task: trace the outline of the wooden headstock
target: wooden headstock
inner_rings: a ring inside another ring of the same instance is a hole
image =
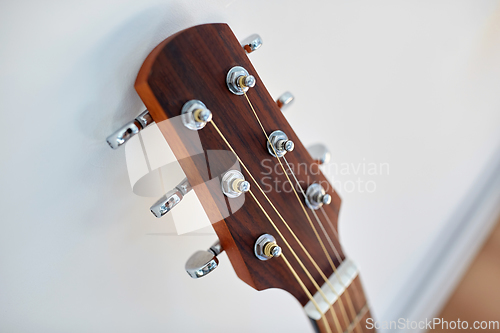
[[[190,100],[200,100],[211,110],[214,122],[263,189],[276,208],[305,246],[325,275],[329,277],[334,272],[281,168],[277,159],[270,155],[266,147],[266,139],[245,96],[232,94],[226,84],[226,75],[233,66],[242,66],[256,78],[256,85],[248,91],[247,95],[260,119],[267,134],[279,129],[285,132],[295,144],[295,149],[286,155],[287,160],[294,168],[298,179],[304,189],[313,183],[321,183],[332,198],[332,204],[323,206],[324,211],[331,221],[331,225],[318,213],[330,238],[338,251],[337,256],[328,245],[328,251],[336,267],[344,258],[336,233],[338,213],[341,201],[288,123],[276,103],[271,97],[235,36],[227,24],[208,24],[189,28],[170,37],[156,47],[146,59],[138,75],[135,85],[136,89],[175,155],[204,208],[238,276],[255,289],[279,288],[290,292],[304,306],[309,300],[283,261],[275,259],[262,261],[254,255],[254,244],[259,236],[266,233],[273,235],[286,255],[288,250],[263,212],[248,193],[237,198],[228,198],[221,193],[220,176],[239,163],[213,126],[208,125],[197,131],[190,130],[183,125],[179,118],[183,105]],[[319,274],[263,195],[253,183],[246,170],[241,169],[244,176],[251,184],[253,193],[293,248],[316,281],[322,281]],[[289,260],[312,295],[317,291],[292,255],[288,255]],[[323,242],[328,243],[324,234],[320,231]]]

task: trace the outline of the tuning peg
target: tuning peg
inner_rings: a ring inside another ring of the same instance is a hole
[[[204,103],[198,100],[190,100],[183,105],[181,112],[181,118],[184,125],[188,128],[192,130],[199,130],[205,127],[208,122],[212,120],[212,111],[208,110]]]
[[[328,149],[325,145],[321,144],[316,144],[309,146],[307,149],[314,161],[320,165],[327,163],[330,161],[331,155]]]
[[[111,135],[107,137],[106,141],[112,149],[116,149],[122,145],[135,135],[140,131],[150,124],[154,122],[148,110],[146,110],[143,112],[132,121],[128,123],[118,130]]]
[[[226,78],[226,83],[229,90],[234,94],[238,95],[242,95],[250,89],[248,88],[253,88],[256,83],[255,77],[249,73],[246,69],[240,66],[233,66],[228,72]]]
[[[185,268],[188,275],[194,279],[200,278],[206,276],[218,267],[219,263],[217,256],[223,251],[219,241],[217,241],[206,251],[198,251],[193,254],[188,260],[185,265]]]
[[[294,151],[294,145],[293,141],[289,140],[287,136],[284,132],[280,130],[276,130],[270,134],[266,144],[267,144],[268,151],[272,156],[276,157],[280,157],[284,156],[288,152]]]
[[[263,261],[266,261],[272,258],[280,256],[282,252],[282,248],[276,244],[276,239],[272,235],[268,234],[262,234],[256,241],[254,247],[254,253],[257,258]]]
[[[186,177],[182,182],[173,189],[167,193],[162,197],[152,206],[151,205],[150,211],[158,218],[162,217],[173,209],[183,198],[192,188]]]
[[[284,92],[276,101],[276,102],[279,108],[283,111],[289,106],[291,105],[295,98],[294,97],[290,92]]]
[[[246,52],[247,54],[251,53],[255,51],[261,47],[263,43],[262,39],[258,34],[254,34],[244,39],[241,43],[241,45]]]
[[[331,203],[332,199],[331,195],[327,194],[324,188],[318,183],[313,183],[307,188],[306,193],[306,203],[308,207],[314,210],[318,209],[324,205],[328,205]]]
[[[242,194],[248,192],[250,189],[250,182],[246,181],[243,175],[240,171],[236,170],[230,170],[224,174],[222,178],[221,185],[222,191],[227,197],[232,198],[237,198]]]

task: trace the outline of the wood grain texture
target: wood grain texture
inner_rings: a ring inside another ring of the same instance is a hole
[[[223,196],[220,189],[220,176],[227,170],[238,167],[235,158],[210,123],[200,131],[192,131],[183,126],[179,116],[183,105],[191,99],[199,99],[213,112],[213,119],[253,175],[267,191],[268,196],[311,254],[326,275],[330,276],[333,271],[288,183],[283,190],[286,179],[277,165],[277,160],[269,155],[266,148],[266,140],[244,96],[237,96],[228,91],[225,81],[226,75],[230,68],[237,65],[245,67],[257,80],[256,86],[249,91],[248,95],[268,134],[277,129],[282,129],[295,144],[295,150],[285,156],[296,168],[301,162],[304,167],[296,175],[304,188],[315,182],[321,182],[333,199],[332,204],[324,207],[336,230],[341,200],[317,167],[271,97],[230,28],[225,24],[209,24],[189,28],[170,37],[153,50],[144,63],[138,75],[135,87],[173,151],[202,204],[238,276],[255,289],[279,288],[288,291],[303,305],[307,303],[308,299],[281,259],[273,259],[263,262],[255,257],[253,251],[255,241],[261,234],[268,233],[274,235],[310,292],[314,294],[316,290],[257,205],[248,194],[236,199],[229,199]],[[322,285],[322,280],[319,274],[245,171],[241,171],[251,183],[253,192],[316,280]],[[340,262],[344,257],[338,239],[325,219],[318,214],[340,254]],[[328,248],[330,255],[337,266],[339,262],[332,250]],[[279,182],[278,187],[269,188],[270,180]],[[328,244],[316,222],[314,222],[323,238],[323,243]],[[241,204],[240,209],[233,209]]]

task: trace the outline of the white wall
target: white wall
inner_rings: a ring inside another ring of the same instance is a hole
[[[275,97],[288,89],[296,95],[296,103],[285,113],[304,143],[323,142],[332,150],[334,163],[389,163],[389,175],[328,175],[343,185],[350,180],[375,181],[377,189],[372,194],[341,190],[343,206],[340,218],[340,234],[347,253],[359,264],[373,311],[382,320],[396,314],[397,287],[412,283],[411,275],[422,263],[414,259],[429,253],[429,242],[445,232],[463,203],[479,180],[486,183],[484,169],[498,156],[500,144],[500,1],[388,1],[370,2],[320,1],[193,1],[56,0],[48,1],[3,1],[0,6],[0,107],[4,124],[1,135],[0,332],[216,332],[237,330],[246,332],[311,331],[299,305],[286,293],[276,290],[256,292],[238,280],[224,254],[219,269],[209,277],[194,282],[183,270],[185,260],[195,251],[211,245],[214,235],[170,236],[172,218],[156,219],[147,211],[153,200],[132,194],[123,151],[111,151],[104,137],[140,112],[144,106],[132,87],[138,70],[150,50],[170,34],[189,26],[210,22],[228,22],[240,39],[257,31],[264,39],[264,47],[250,57],[267,87]]]

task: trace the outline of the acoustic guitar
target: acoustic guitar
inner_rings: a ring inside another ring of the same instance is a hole
[[[177,187],[167,193],[151,207],[151,212],[158,217],[165,215],[191,190],[195,191],[219,239],[209,250],[196,252],[186,263],[186,270],[191,277],[200,278],[212,272],[218,265],[217,255],[226,252],[238,277],[256,290],[279,288],[292,294],[302,306],[317,332],[372,332],[366,324],[371,315],[355,264],[344,255],[337,232],[337,225],[341,199],[318,167],[325,159],[324,152],[313,158],[301,142],[280,110],[294,97],[287,93],[275,103],[246,55],[261,47],[262,40],[255,34],[241,44],[227,24],[205,24],[181,31],[163,41],[147,57],[138,74],[134,87],[148,109],[106,139],[112,148],[117,148],[148,125],[155,122],[174,153],[186,177]]]

